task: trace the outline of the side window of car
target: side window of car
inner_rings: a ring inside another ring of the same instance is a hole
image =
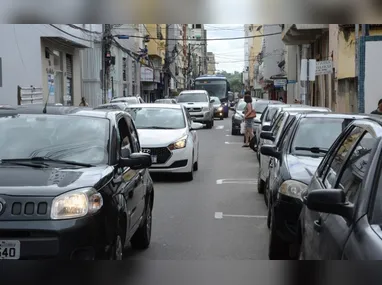
[[[132,148],[130,139],[129,134],[129,129],[127,124],[124,118],[120,118],[118,122],[118,128],[120,143],[121,148],[120,155],[123,157],[129,157],[129,156],[132,152]]]
[[[183,109],[186,114],[187,120],[190,127],[191,127],[192,121],[192,119],[187,109],[185,108],[183,108]]]
[[[340,177],[337,183],[336,188],[342,189],[346,194],[347,200],[352,203],[355,203],[357,198],[364,178],[367,172],[367,168],[371,159],[371,154],[374,147],[376,145],[377,139],[373,137],[370,133],[365,133],[365,134],[354,149],[349,158],[344,166]]]
[[[283,123],[285,116],[286,115],[282,115],[275,123],[274,127],[272,131],[273,136],[276,137]]]
[[[334,188],[337,180],[340,174],[341,168],[347,157],[360,138],[364,132],[362,128],[355,127],[351,132],[345,139],[336,151],[334,155],[328,160],[328,167],[324,171],[324,184],[327,189]]]
[[[131,118],[130,118],[126,116],[125,119],[127,123],[128,128],[130,137],[131,139],[131,146],[132,144],[131,151],[135,153],[140,152],[140,148],[139,139],[134,123]]]

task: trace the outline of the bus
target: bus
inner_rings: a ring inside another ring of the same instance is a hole
[[[198,90],[206,90],[210,96],[218,97],[222,103],[224,116],[227,119],[229,111],[228,93],[230,90],[230,86],[227,78],[221,75],[203,75],[196,78],[194,81],[193,89]]]

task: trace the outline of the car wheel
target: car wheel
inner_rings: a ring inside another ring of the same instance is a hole
[[[213,128],[212,127],[212,123],[210,122],[206,122],[206,127],[209,129]]]
[[[257,189],[259,194],[263,194],[264,193],[265,183],[261,178],[260,171],[261,173],[261,169],[259,165],[258,178]]]
[[[124,250],[121,235],[119,234],[117,234],[110,252],[110,260],[123,260],[123,254]]]
[[[212,118],[211,125],[214,126],[214,118]]]
[[[272,216],[271,207],[272,207],[271,203],[268,202],[268,206],[267,217],[267,225],[268,229],[270,229],[271,221],[271,214]]]
[[[232,128],[231,131],[231,135],[233,136],[238,135],[238,132]]]
[[[274,211],[272,211],[271,218],[270,230],[269,239],[269,250],[268,255],[270,260],[286,260],[290,259],[289,256],[289,244],[284,241],[278,236],[276,232],[275,217]]]
[[[185,180],[187,181],[191,181],[193,180],[194,168],[194,164],[191,168],[191,171],[187,173],[184,174]],[[194,155],[192,158],[192,161],[194,161]]]
[[[220,117],[220,120],[224,120],[224,118],[222,117]]]
[[[198,171],[198,161],[196,161],[193,166],[193,170],[196,171]]]
[[[144,223],[139,227],[137,231],[133,236],[131,240],[131,244],[133,249],[143,250],[149,248],[151,240],[152,222],[152,214],[151,201],[152,197],[149,198],[151,199],[147,202],[144,220]]]

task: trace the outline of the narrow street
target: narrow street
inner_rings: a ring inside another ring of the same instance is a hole
[[[156,194],[153,215],[153,227],[151,247],[147,251],[141,252],[127,251],[126,259],[135,260],[267,260],[268,230],[266,226],[266,208],[263,197],[257,193],[257,187],[256,183],[258,162],[254,152],[247,148],[242,148],[243,136],[231,136],[231,116],[223,121],[215,120],[215,125],[212,130],[204,129],[198,131],[200,142],[200,151],[199,168],[192,182],[182,182],[175,178],[169,177],[154,177]]]

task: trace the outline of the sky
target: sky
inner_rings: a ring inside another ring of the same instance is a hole
[[[207,51],[215,53],[216,70],[224,70],[232,73],[236,71],[242,72],[244,67],[244,39],[240,39],[236,40],[231,40],[207,41]],[[220,38],[244,37],[244,24],[205,24],[204,26],[207,31],[207,39]]]

